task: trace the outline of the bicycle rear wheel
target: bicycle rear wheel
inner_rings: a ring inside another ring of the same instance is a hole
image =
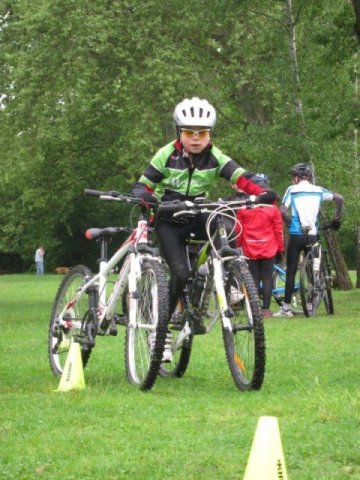
[[[141,274],[137,280],[135,312],[129,312],[129,317],[135,316],[135,325],[131,320],[127,327],[125,346],[125,366],[128,378],[131,383],[138,385],[141,390],[150,390],[154,384],[161,364],[167,330],[168,310],[168,282],[164,271],[159,262],[147,259],[141,265]]]
[[[255,284],[246,264],[242,262],[230,262],[225,266],[226,272],[226,283],[225,287],[228,304],[234,313],[230,319],[232,327],[230,331],[222,327],[225,351],[230,370],[236,386],[241,390],[257,390],[261,388],[263,382],[265,370],[265,339],[263,322],[259,297]]]
[[[305,256],[300,268],[300,290],[303,309],[305,316],[308,317],[314,316],[320,303],[323,298],[324,282],[325,281],[322,277],[321,270],[315,273],[313,268],[314,260],[314,253],[310,250]]]
[[[96,287],[90,287],[86,293],[74,304],[71,303],[79,289],[93,277],[92,273],[86,266],[78,265],[72,269],[64,277],[59,287],[53,304],[49,326],[48,341],[48,354],[50,366],[53,373],[57,376],[62,374],[69,349],[72,337],[80,343],[83,365],[85,367],[89,359],[92,349],[95,344],[95,340],[97,325],[97,320],[96,315],[98,304],[98,293]],[[67,322],[66,326],[59,324],[59,314],[66,308],[65,318]]]
[[[173,350],[173,360],[170,362],[164,362],[161,364],[159,373],[161,377],[175,377],[180,378],[185,374],[190,360],[193,338],[193,334],[188,335],[182,342],[180,342],[177,348]],[[170,320],[169,327],[171,334],[172,345],[176,345],[177,342],[181,333],[184,321],[184,309],[185,302],[183,298],[180,298],[176,309]]]
[[[323,288],[323,297],[325,308],[327,314],[334,314],[334,308],[332,292],[331,281],[331,273],[327,265],[325,258],[323,257],[321,268],[321,276]]]

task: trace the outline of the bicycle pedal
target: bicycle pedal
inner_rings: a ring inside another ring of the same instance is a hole
[[[86,350],[95,346],[95,341],[93,340],[91,340],[87,337],[82,336],[78,335],[74,336],[74,341],[75,341],[81,345]]]
[[[172,324],[174,325],[169,325],[169,329],[173,331],[181,331],[183,327],[182,325],[178,324]]]
[[[118,332],[116,327],[115,325],[111,327],[109,331],[109,335],[112,336],[117,336]]]
[[[194,335],[202,335],[207,333],[207,328],[206,326],[202,324],[198,324],[197,326],[195,323],[192,330]]]
[[[126,326],[128,325],[128,319],[127,315],[115,315],[114,318],[114,320],[117,325],[121,325]]]

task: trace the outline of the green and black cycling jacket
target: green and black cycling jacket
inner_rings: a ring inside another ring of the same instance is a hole
[[[240,177],[246,172],[233,160],[224,154],[216,147],[210,143],[201,153],[193,155],[191,160],[184,150],[179,139],[163,147],[157,152],[133,189],[134,195],[141,196],[141,191],[153,191],[157,197],[163,201],[168,200],[190,198],[205,196],[210,186],[214,185],[219,176],[224,178],[250,194],[257,194],[262,190],[244,177]]]

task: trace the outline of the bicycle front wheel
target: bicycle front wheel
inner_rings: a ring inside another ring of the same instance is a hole
[[[48,354],[50,366],[53,373],[57,376],[62,374],[72,338],[80,343],[83,365],[85,368],[95,342],[97,323],[96,315],[98,304],[98,290],[94,287],[89,288],[74,304],[73,301],[79,289],[93,277],[92,272],[86,267],[82,265],[78,265],[69,271],[63,279],[58,289],[52,309],[49,326],[48,341]],[[66,309],[63,318],[66,323],[60,322],[59,316]]]
[[[256,286],[245,262],[230,262],[225,266],[226,272],[226,283],[225,287],[228,304],[234,315],[230,317],[231,325],[231,331],[222,326],[223,338],[227,359],[232,376],[237,387],[241,390],[259,390],[263,382],[265,370],[265,336],[260,302]]]
[[[180,297],[178,304],[170,320],[168,337],[170,334],[173,353],[173,358],[171,361],[163,362],[160,367],[160,377],[175,377],[180,378],[185,374],[190,360],[193,338],[193,334],[191,333],[181,341],[180,340],[182,333],[182,329],[186,320],[184,317],[185,311],[185,303],[184,298]]]
[[[136,293],[135,312],[129,312],[130,317],[135,316],[135,323],[129,322],[127,329],[125,347],[125,365],[128,379],[132,383],[138,385],[141,390],[150,390],[154,384],[161,364],[167,330],[168,310],[168,282],[164,271],[159,262],[147,259],[141,265],[141,274],[137,280]]]

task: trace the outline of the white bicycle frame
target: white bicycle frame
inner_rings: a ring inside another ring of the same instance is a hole
[[[98,329],[100,330],[104,321],[108,325],[105,334],[109,331],[111,319],[113,318],[118,300],[122,296],[128,284],[129,300],[129,325],[136,326],[136,311],[137,307],[136,296],[136,286],[138,278],[141,276],[141,265],[144,258],[151,258],[160,261],[160,258],[154,257],[148,253],[144,254],[139,252],[137,248],[139,244],[147,243],[148,227],[146,220],[139,219],[137,226],[121,246],[108,261],[102,260],[99,266],[99,271],[77,291],[75,296],[66,305],[59,315],[59,325],[67,327],[72,326],[81,327],[81,320],[75,322],[66,315],[77,303],[90,287],[97,286],[99,293],[99,300],[97,316],[98,324]],[[108,278],[112,271],[122,258],[127,255],[109,296],[107,290]],[[103,195],[100,198],[111,200],[118,200],[115,198]],[[150,329],[156,327],[150,326],[146,327]],[[68,325],[70,321],[73,325]]]

